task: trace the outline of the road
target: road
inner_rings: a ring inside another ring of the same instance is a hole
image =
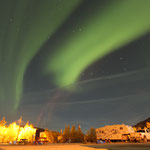
[[[124,144],[107,144],[99,145],[101,144],[92,145],[88,145],[88,147],[95,148],[95,149],[104,148],[110,150],[150,150],[150,143],[128,143],[130,144],[126,143]],[[86,144],[85,146],[87,146]]]

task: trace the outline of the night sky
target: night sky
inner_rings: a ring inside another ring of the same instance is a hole
[[[110,124],[119,124],[123,123],[133,125],[140,121],[150,117],[149,107],[150,103],[150,33],[149,31],[150,27],[149,10],[150,4],[150,0],[119,0],[60,0],[0,0],[0,96],[0,117],[5,116],[7,121],[10,122],[18,119],[21,115],[24,120],[28,120],[32,123],[38,126],[55,130],[59,130],[69,124],[74,125],[81,124],[81,127],[84,131],[92,126],[98,127]]]

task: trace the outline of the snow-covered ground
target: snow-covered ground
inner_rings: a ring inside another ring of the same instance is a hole
[[[64,144],[66,145],[53,145],[37,146],[33,145],[35,146],[5,146],[7,145],[3,146],[0,146],[0,150],[95,150],[95,148],[91,148],[80,145],[73,145],[67,144],[69,145]],[[107,150],[105,149],[96,149],[99,150]]]

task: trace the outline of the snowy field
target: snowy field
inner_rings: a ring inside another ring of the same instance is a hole
[[[95,149],[96,148],[89,148],[82,145],[72,145],[68,144],[70,145],[53,145],[37,146],[33,145],[35,146],[9,146],[11,145],[7,146],[6,145],[4,146],[0,146],[0,150],[95,150]],[[96,149],[96,150],[105,150],[107,149],[103,149],[99,148],[101,149]]]

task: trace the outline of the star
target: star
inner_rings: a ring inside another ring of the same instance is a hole
[[[11,22],[14,20],[11,18],[8,20]]]
[[[92,72],[89,74],[93,75],[95,73]]]

